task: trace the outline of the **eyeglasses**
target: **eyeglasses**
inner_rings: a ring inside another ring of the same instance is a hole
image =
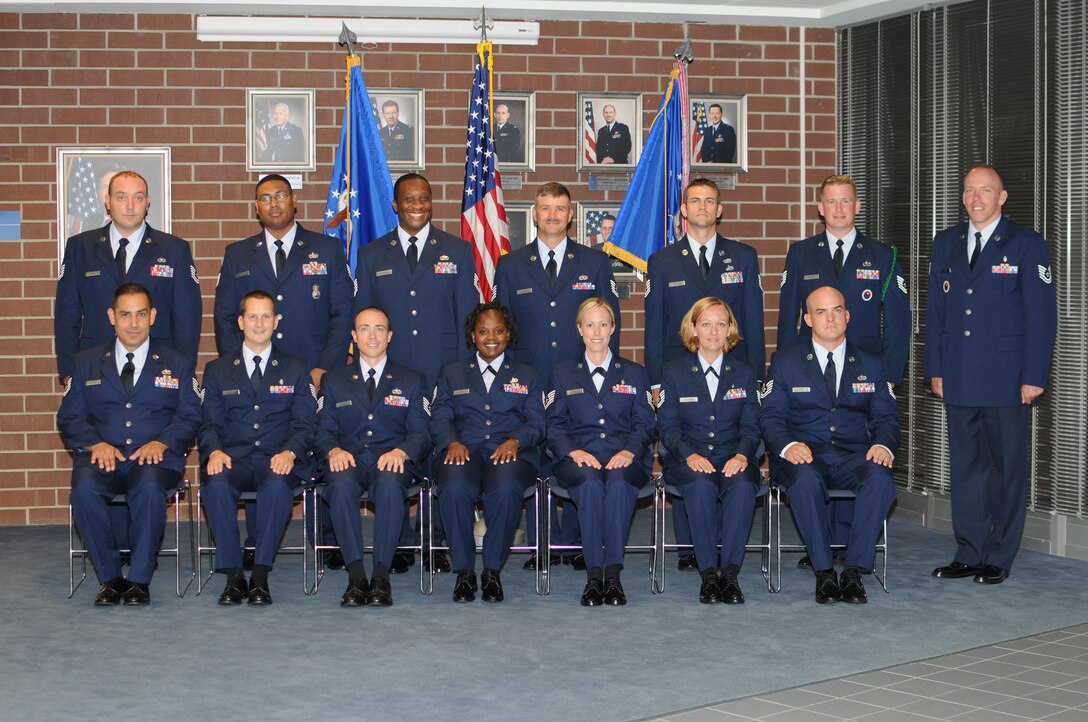
[[[274,194],[263,194],[257,197],[257,201],[262,205],[269,205],[273,199],[281,203],[287,200],[293,194],[289,192],[281,191]]]

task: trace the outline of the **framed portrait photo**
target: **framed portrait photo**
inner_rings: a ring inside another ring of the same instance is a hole
[[[247,104],[247,172],[316,171],[315,134],[315,89],[258,89],[250,88],[246,90]]]
[[[424,168],[425,127],[423,121],[425,114],[425,103],[424,90],[420,88],[369,88],[372,108],[378,124],[380,137],[390,170],[420,170]]]
[[[130,170],[138,173],[147,181],[149,201],[147,221],[151,227],[167,232],[171,232],[171,167],[169,147],[58,147],[56,157],[57,171],[58,270],[63,259],[64,247],[67,239],[82,232],[103,227],[110,221],[106,206],[110,181],[118,172]]]
[[[636,93],[577,93],[577,111],[581,120],[577,135],[576,146],[579,150],[577,172],[631,172],[636,166],[642,147],[642,106],[641,95]]]
[[[578,202],[578,225],[576,234],[580,243],[603,251],[602,245],[610,238],[621,203],[602,203]],[[617,281],[629,281],[641,280],[634,268],[620,260],[611,258],[613,274]]]
[[[494,142],[500,170],[506,172],[531,172],[535,170],[535,137],[536,131],[535,92],[496,92],[493,97],[494,116],[492,121]]]
[[[747,96],[743,94],[719,94],[721,95],[690,96],[689,133],[692,140],[692,154],[690,160],[692,167],[708,172],[721,171],[747,172]]]
[[[513,201],[505,203],[505,208],[507,216],[509,229],[508,233],[512,251],[517,250],[533,240],[536,236],[536,229],[532,214],[533,202],[529,201]]]

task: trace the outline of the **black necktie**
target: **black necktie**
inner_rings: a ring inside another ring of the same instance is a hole
[[[712,375],[716,378],[720,377],[718,373],[711,365],[705,370],[705,375],[708,376]]]
[[[375,370],[370,368],[368,371],[368,376],[366,384],[369,399],[373,401],[376,389]]]
[[[496,376],[496,372],[494,368],[489,365],[488,365],[483,369],[482,373],[486,375],[488,373],[492,374],[492,376]]]
[[[592,372],[592,376],[600,375],[603,378],[605,374],[605,371],[603,367],[595,367]]]
[[[134,376],[135,368],[133,360],[135,354],[130,352],[126,354],[127,360],[121,371],[121,381],[127,395],[131,395],[134,387]]]
[[[554,250],[549,250],[549,259],[546,265],[546,268],[550,285],[554,288],[557,278],[557,263],[555,259],[555,254]]]
[[[129,242],[127,238],[121,238],[119,241],[119,247],[115,257],[115,260],[119,279],[123,282],[126,274],[127,260],[127,252],[126,247]]]
[[[255,391],[259,390],[263,377],[260,365],[261,363],[261,356],[254,356],[253,363],[254,368],[250,376],[252,386]]]
[[[415,271],[418,261],[418,249],[416,245],[418,238],[412,235],[409,240],[409,247],[407,253],[407,260],[411,271]]]
[[[712,398],[711,397],[711,402],[716,394],[719,375],[713,366],[708,366],[705,372],[705,378],[707,382],[707,386]]]
[[[707,257],[707,250],[705,245],[700,246],[699,255],[699,264],[704,280],[709,276],[710,270],[710,266]]]
[[[970,259],[970,266],[972,270],[975,266],[980,255],[982,242],[981,233],[976,231],[974,238],[975,242]]]
[[[490,387],[496,375],[497,375],[495,369],[489,365],[486,365],[482,371],[483,380],[486,388],[490,391]],[[490,377],[487,375],[490,374]]]
[[[840,238],[836,243],[837,247],[834,253],[833,259],[836,275],[840,275],[844,265],[844,253],[843,248],[844,242]]]
[[[833,403],[837,401],[837,380],[836,367],[832,352],[829,351],[827,355],[827,363],[824,370],[825,381],[827,385]]]
[[[283,248],[283,240],[276,240],[275,244],[277,248],[276,253],[276,273],[277,279],[282,278],[283,273],[286,262],[286,254]]]

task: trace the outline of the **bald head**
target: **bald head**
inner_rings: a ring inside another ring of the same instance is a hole
[[[813,341],[830,351],[835,349],[844,341],[850,313],[846,309],[844,296],[835,288],[828,286],[823,286],[810,293],[806,300],[806,312],[804,319],[812,331]]]

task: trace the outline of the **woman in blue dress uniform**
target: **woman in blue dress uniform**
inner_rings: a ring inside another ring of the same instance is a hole
[[[620,579],[625,547],[639,489],[646,484],[651,468],[655,419],[648,377],[643,366],[613,355],[608,345],[617,325],[610,302],[595,296],[580,304],[575,324],[585,347],[585,354],[554,367],[546,399],[548,448],[557,461],[553,468],[557,484],[568,491],[574,503],[581,528],[588,580],[580,602],[583,606],[620,605],[627,603]]]
[[[506,308],[498,303],[478,304],[464,322],[468,348],[476,348],[473,358],[448,364],[441,370],[432,407],[431,432],[436,448],[433,469],[438,491],[438,501],[451,551],[452,567],[457,576],[452,600],[462,603],[473,601],[478,588],[475,573],[474,509],[476,501],[482,499],[487,530],[483,542],[482,600],[501,603],[504,595],[499,574],[508,558],[520,515],[525,489],[535,483],[540,465],[540,447],[544,434],[543,382],[529,365],[510,361],[505,355],[506,347],[516,342],[516,323]]]
[[[736,320],[729,306],[718,298],[706,297],[697,301],[682,319],[680,333],[689,355],[672,360],[663,367],[662,400],[658,411],[665,482],[680,488],[686,502],[695,554],[702,580],[699,598],[702,603],[743,603],[744,598],[737,580],[751,524],[755,496],[759,484],[758,449],[760,441],[756,376],[752,367],[731,352],[741,342]]]

